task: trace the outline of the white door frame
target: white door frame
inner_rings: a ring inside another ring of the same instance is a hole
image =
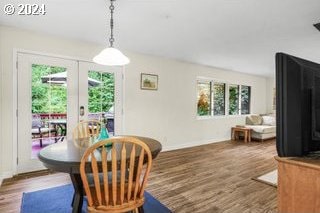
[[[18,140],[18,136],[17,138],[18,130],[17,114],[18,100],[17,80],[18,76],[18,54],[21,53],[35,55],[51,57],[65,59],[74,60],[80,62],[87,62],[91,63],[93,62],[87,59],[67,56],[63,55],[55,54],[44,52],[28,50],[24,49],[15,48],[13,49],[12,60],[13,75],[12,82],[13,101],[12,106],[13,106],[12,115],[12,131],[13,129],[12,136],[12,172],[11,176],[17,174],[18,158],[18,146],[17,148]],[[125,67],[123,66],[121,70],[119,69],[121,73],[122,77],[121,79],[122,83],[121,94],[122,101],[121,112],[121,129],[119,131],[120,134],[122,134],[124,130],[124,103],[125,97],[124,99],[125,90],[124,82],[125,76]]]

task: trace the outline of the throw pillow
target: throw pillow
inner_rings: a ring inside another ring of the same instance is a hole
[[[274,117],[270,116],[262,116],[263,121],[262,124],[263,125],[275,126],[276,124],[276,119]]]
[[[251,125],[261,125],[263,121],[262,117],[259,115],[250,115],[246,117],[246,124]]]

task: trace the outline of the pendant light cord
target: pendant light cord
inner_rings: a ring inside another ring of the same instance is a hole
[[[110,26],[111,32],[109,40],[110,44],[110,47],[113,47],[114,40],[113,33],[114,22],[113,18],[114,8],[113,2],[116,0],[110,0],[111,5],[110,5],[109,9],[110,9],[111,16],[110,21]]]
[[[121,51],[113,47],[114,41],[115,41],[113,32],[114,26],[114,8],[115,10],[114,4],[116,0],[108,0],[106,3],[106,8],[108,8],[107,3],[108,2],[110,1],[109,9],[110,11],[110,35],[109,40],[110,46],[104,49],[97,55],[93,58],[93,61],[98,64],[110,66],[122,66],[127,64],[130,63],[130,59],[124,55]],[[108,34],[105,38],[107,43],[108,38]]]

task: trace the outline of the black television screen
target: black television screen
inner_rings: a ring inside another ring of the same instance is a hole
[[[276,96],[277,140],[276,142],[278,155],[281,157],[304,156],[317,151],[320,151],[320,64],[312,62],[283,53],[276,53]]]

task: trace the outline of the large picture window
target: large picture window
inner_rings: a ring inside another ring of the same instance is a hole
[[[204,80],[197,80],[197,116],[214,116],[237,115],[241,115],[250,114],[251,88],[250,86],[233,84],[229,84],[221,82],[212,81]]]

